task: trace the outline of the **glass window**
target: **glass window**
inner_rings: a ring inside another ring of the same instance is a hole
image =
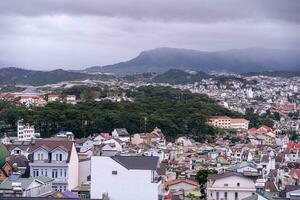
[[[56,169],[52,169],[52,178],[57,178],[58,176],[58,170]]]
[[[235,199],[238,199],[238,192],[235,192]]]
[[[56,161],[62,161],[62,154],[56,154]]]
[[[39,176],[39,170],[37,169],[33,169],[33,177]]]
[[[43,157],[43,153],[38,153],[38,160],[40,161],[44,160]]]

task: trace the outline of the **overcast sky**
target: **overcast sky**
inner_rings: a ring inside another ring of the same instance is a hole
[[[141,51],[159,47],[172,47],[194,49],[206,51],[211,51],[238,48],[258,47],[292,49],[300,50],[300,0],[0,0],[0,66],[12,66],[36,69],[53,69],[57,68],[70,69],[80,69],[90,66],[111,64],[133,58]]]

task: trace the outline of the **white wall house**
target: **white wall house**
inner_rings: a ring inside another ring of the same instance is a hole
[[[235,173],[227,173],[225,174],[209,175],[207,185],[207,199],[210,200],[240,200],[247,197],[251,196],[256,191],[255,184],[254,180],[248,177]]]
[[[32,177],[41,176],[46,176],[54,179],[52,187],[55,190],[61,191],[70,190],[78,186],[78,175],[79,163],[77,153],[74,144],[70,141],[65,138],[50,138],[48,139],[40,139],[35,141],[31,148],[32,158],[29,164],[30,168],[30,174]]]
[[[18,140],[23,141],[28,141],[32,139],[36,138],[37,134],[38,135],[40,134],[35,133],[35,129],[34,126],[33,126],[29,124],[24,123],[24,120],[18,120],[17,127],[17,134]]]
[[[158,157],[138,156],[121,156],[109,157],[93,156],[91,159],[91,198],[99,199],[106,193],[111,200],[141,200],[139,199],[148,200],[157,200],[160,193],[161,182],[156,170],[159,164]]]

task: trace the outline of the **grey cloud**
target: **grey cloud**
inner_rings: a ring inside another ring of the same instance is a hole
[[[272,48],[290,48],[299,50],[300,42],[299,5],[300,1],[295,0],[188,0],[73,0],[2,0],[0,4],[0,67],[7,63],[11,66],[17,66],[38,69],[46,69],[62,67],[77,69],[94,65],[105,65],[129,59],[135,56],[141,51],[162,46],[214,51],[235,48],[261,47]]]
[[[300,1],[296,0],[220,0],[125,0],[50,0],[32,0],[28,1],[20,0],[11,0],[7,1],[0,1],[0,13],[5,14],[32,16],[43,15],[56,15],[60,14],[67,15],[92,15],[114,17],[126,17],[136,19],[163,20],[166,21],[182,21],[208,22],[246,19],[255,20],[261,20],[265,19],[278,20],[299,23],[300,19],[299,11],[300,9]]]

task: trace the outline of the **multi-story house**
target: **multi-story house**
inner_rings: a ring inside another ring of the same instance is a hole
[[[287,162],[300,162],[299,154],[299,150],[294,148],[287,148],[288,149],[285,149],[284,153],[286,163]]]
[[[248,120],[241,118],[233,118],[231,119],[230,128],[233,129],[241,129],[248,130],[249,122]]]
[[[48,139],[37,139],[31,147],[30,151],[32,155],[31,160],[29,164],[30,168],[30,174],[32,177],[41,176],[46,176],[54,179],[52,186],[54,190],[62,191],[74,189],[78,184],[78,173],[79,165],[78,156],[75,147],[74,143],[66,138],[50,138]]]
[[[230,173],[211,175],[208,176],[207,187],[207,199],[210,200],[240,200],[247,197],[251,196],[256,190],[255,186],[255,182],[252,178],[246,177],[240,174],[230,172]]]
[[[48,102],[54,102],[59,101],[59,96],[60,98],[59,94],[48,94]]]
[[[76,96],[74,95],[67,95],[65,98],[66,102],[72,104],[76,104]]]
[[[134,144],[139,145],[137,144],[145,143],[150,145],[154,143],[156,143],[160,145],[160,146],[164,146],[166,142],[164,135],[160,129],[156,127],[152,132],[148,133],[134,134],[132,138],[131,139],[131,143]]]
[[[211,118],[209,123],[214,126],[217,127],[221,128],[230,129],[231,125],[231,118],[227,116],[216,116],[212,118]]]
[[[40,98],[39,96],[20,96],[20,98],[19,102],[27,107],[29,107],[37,105]]]
[[[159,166],[159,161],[158,157],[142,156],[117,156],[111,157],[97,156],[93,156],[91,160],[91,198],[97,199],[102,198],[105,194],[111,199],[134,200],[151,200],[158,199],[161,192],[162,188],[160,177],[157,173],[157,170]]]
[[[17,127],[17,134],[18,140],[22,141],[26,141],[31,140],[35,138],[37,138],[35,137],[40,135],[37,133],[35,133],[35,129],[34,126],[31,125],[27,123],[24,123],[24,122],[23,118],[22,120],[18,120]]]
[[[226,116],[214,116],[214,117],[210,119],[209,124],[211,124],[211,125],[219,128],[230,129],[243,129],[247,130],[248,129],[249,121],[243,118],[233,118]]]
[[[236,148],[232,149],[232,156],[231,154],[232,161],[236,162],[240,162],[242,161],[243,149],[241,148]]]

